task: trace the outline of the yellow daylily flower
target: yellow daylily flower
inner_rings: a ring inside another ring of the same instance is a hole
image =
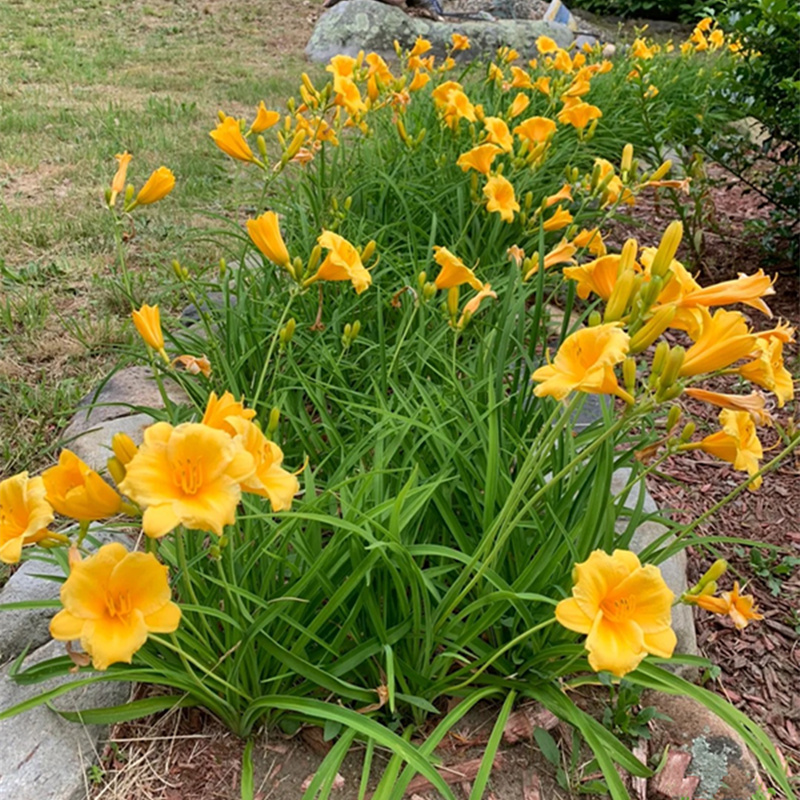
[[[266,107],[264,101],[261,101],[257,109],[256,117],[249,130],[250,133],[259,134],[275,125],[281,120],[281,116],[280,112],[269,110]]]
[[[551,80],[549,76],[540,76],[536,81],[533,86],[534,89],[545,95],[549,97],[551,93]]]
[[[457,51],[461,51],[469,49],[471,45],[468,37],[464,35],[456,33],[452,33],[451,37],[453,44],[453,50]]]
[[[66,449],[61,452],[58,464],[44,471],[41,476],[46,490],[46,498],[55,511],[65,516],[84,522],[102,519],[115,515],[120,511],[122,503],[120,495],[93,470],[75,454]]]
[[[581,299],[587,299],[592,292],[605,301],[609,299],[617,282],[621,256],[617,254],[607,254],[593,261],[583,265],[565,268],[563,272],[564,277],[577,281],[577,293]]]
[[[536,40],[535,44],[539,53],[543,55],[555,52],[559,49],[556,43],[552,38],[545,36],[539,36]]]
[[[240,484],[251,476],[254,470],[253,458],[238,441],[225,432],[204,424],[184,423],[175,427],[166,422],[158,422],[145,429],[144,441],[134,458],[128,463],[125,478],[120,485],[120,490],[145,509],[142,522],[144,533],[151,538],[161,538],[179,525],[221,535],[225,525],[233,524],[241,493]]]
[[[430,41],[420,36],[418,36],[412,49],[409,54],[410,57],[420,56],[428,52],[432,49],[432,45]]]
[[[423,88],[431,79],[429,74],[416,70],[413,78],[409,86],[409,91],[417,91]]]
[[[699,306],[709,307],[737,303],[742,303],[758,310],[770,317],[772,313],[762,298],[776,293],[773,287],[775,278],[770,279],[761,268],[756,273],[750,276],[740,272],[737,279],[723,282],[694,290],[683,296],[679,302],[680,306],[691,308]]]
[[[543,204],[546,209],[562,201],[573,201],[572,192],[572,187],[568,184],[564,184],[558,192],[545,198]]]
[[[332,57],[325,69],[336,77],[352,78],[357,62],[355,58],[343,54],[339,54]]]
[[[151,306],[144,304],[141,308],[132,312],[132,318],[137,331],[146,344],[154,350],[160,353],[165,360],[169,361],[164,348],[164,341],[160,318],[160,310],[158,305]]]
[[[447,103],[444,109],[444,118],[446,123],[451,129],[455,129],[461,119],[465,119],[470,122],[476,122],[477,118],[475,108],[465,93],[459,89],[455,89],[450,92],[448,96]]]
[[[242,491],[259,495],[268,498],[274,512],[290,510],[293,498],[301,488],[295,475],[282,468],[283,452],[277,444],[266,439],[260,428],[252,422],[239,417],[231,417],[226,421],[234,430],[237,438],[248,453],[252,456],[255,468],[251,476],[241,482]]]
[[[765,397],[759,392],[752,392],[746,396],[719,393],[698,388],[691,387],[684,390],[685,394],[694,399],[711,404],[719,408],[745,412],[749,413],[757,425],[772,425],[772,417],[765,407]]]
[[[794,397],[794,384],[792,375],[785,367],[782,354],[783,342],[779,337],[764,339],[759,333],[753,354],[757,356],[754,360],[738,368],[739,375],[759,386],[775,393],[779,409]]]
[[[647,46],[646,42],[640,38],[636,38],[631,47],[631,55],[636,58],[639,58],[644,60],[648,60],[653,58],[655,54],[655,50]]]
[[[545,255],[544,260],[544,268],[547,269],[553,266],[564,264],[575,264],[573,257],[577,249],[574,244],[563,238],[558,245]],[[523,280],[528,280],[538,272],[539,253],[534,253],[531,258],[531,265],[527,273],[524,275]]]
[[[632,402],[632,397],[619,387],[613,366],[622,362],[628,354],[630,338],[617,324],[611,323],[579,330],[567,337],[560,346],[553,362],[541,367],[534,372],[531,379],[539,384],[533,390],[537,397],[550,396],[562,401],[572,390],[595,394],[613,394]]]
[[[254,163],[260,163],[253,153],[242,134],[239,121],[230,116],[226,116],[223,120],[219,122],[215,130],[210,132],[211,137],[219,148],[228,155],[238,160]]]
[[[530,103],[529,97],[520,91],[514,99],[507,112],[509,119],[514,119],[525,111],[528,107]]]
[[[359,117],[367,111],[367,107],[362,98],[357,85],[351,78],[338,76],[334,76],[334,100],[336,104],[345,108],[350,115],[355,118]]]
[[[445,247],[434,246],[434,260],[442,268],[435,281],[436,288],[440,290],[454,288],[467,283],[477,291],[481,291],[484,285],[477,277],[473,271],[464,264],[461,260]]]
[[[499,175],[490,177],[483,189],[483,193],[487,198],[487,211],[499,213],[502,219],[509,223],[513,222],[515,212],[520,211],[520,206],[515,197],[513,185],[504,177]]]
[[[160,564],[152,553],[128,552],[120,542],[103,545],[95,554],[83,560],[72,560],[69,576],[62,586],[60,596],[64,608],[52,618],[49,630],[54,639],[62,641],[80,640],[82,648],[91,656],[94,668],[101,671],[118,662],[131,663],[133,655],[144,645],[150,633],[171,633],[177,629],[181,618],[181,610],[171,599],[167,567]]]
[[[274,211],[267,211],[255,219],[248,220],[246,224],[250,238],[262,253],[275,264],[284,268],[289,266],[291,260],[284,241],[281,235],[278,217]]]
[[[590,253],[598,257],[606,254],[607,250],[601,234],[598,227],[591,229],[583,229],[572,239],[572,243],[578,248],[587,248]]]
[[[561,625],[570,630],[587,635],[585,643],[591,668],[597,671],[608,671],[620,677],[634,670],[648,654],[671,658],[678,640],[671,626],[671,608],[674,596],[666,584],[659,569],[653,565],[643,565],[632,551],[616,550],[610,555],[597,549],[585,561],[575,565],[572,597],[561,601],[556,608],[556,618]]]
[[[394,78],[385,60],[379,54],[372,52],[365,57],[365,61],[368,65],[368,77],[376,77],[385,87],[393,82]]]
[[[685,601],[721,616],[729,616],[738,630],[746,628],[750,621],[763,620],[763,615],[757,612],[753,595],[741,595],[738,582],[734,582],[733,590],[729,592],[722,592],[719,598],[710,595],[686,596]]]
[[[490,173],[493,162],[497,155],[501,152],[501,148],[494,144],[488,143],[477,146],[459,156],[456,163],[465,172],[472,168],[482,174],[487,175]]]
[[[363,265],[358,250],[349,242],[339,235],[331,231],[324,231],[318,238],[319,245],[329,251],[316,273],[304,281],[304,286],[308,286],[318,280],[335,281],[351,281],[356,293],[360,294],[367,290],[373,281],[370,274]]]
[[[602,112],[597,106],[581,102],[569,107],[565,107],[558,115],[558,120],[563,123],[571,125],[579,130],[583,130],[591,121],[602,117]]]
[[[712,317],[709,311],[702,306],[698,308],[700,315],[700,333],[694,344],[687,351],[679,373],[682,377],[693,376],[726,368],[753,351],[756,345],[756,338],[750,332],[745,319],[739,312],[718,309]]]
[[[138,451],[138,447],[131,438],[127,434],[119,432],[112,437],[111,444],[114,455],[124,467],[135,456]]]
[[[530,89],[534,87],[530,76],[528,72],[522,68],[517,66],[511,66],[512,79],[508,88]]]
[[[517,245],[512,245],[507,249],[506,253],[510,261],[512,261],[517,267],[521,266],[525,258],[525,251]]]
[[[109,205],[112,206],[115,204],[117,196],[125,191],[126,179],[128,166],[133,156],[126,151],[123,153],[114,156],[118,163],[118,167],[111,184],[111,194],[109,200]]]
[[[162,166],[153,172],[137,194],[129,210],[138,205],[148,205],[159,201],[169,194],[173,189],[175,185],[175,177],[171,170],[166,167]]]
[[[571,213],[559,204],[554,212],[543,224],[543,229],[547,232],[551,232],[563,229],[572,223],[573,217]]]
[[[736,411],[726,409],[720,412],[719,419],[722,430],[707,436],[698,443],[686,446],[686,449],[699,449],[733,465],[736,470],[746,471],[750,476],[758,472],[760,459],[763,458],[763,448],[757,436],[755,425],[751,416],[747,411]],[[750,482],[750,488],[756,491],[761,485],[763,479],[759,476]]]
[[[7,564],[17,564],[21,556],[23,546],[37,543],[51,536],[51,532],[46,528],[54,521],[53,509],[46,499],[46,488],[41,477],[28,478],[28,472],[22,472],[0,482],[0,562]]]
[[[435,104],[440,110],[447,106],[450,94],[455,91],[462,91],[463,87],[461,84],[455,81],[446,81],[433,90],[431,94]]]
[[[481,290],[466,303],[460,316],[455,326],[457,330],[463,330],[469,323],[472,318],[478,311],[483,301],[488,298],[497,299],[497,294],[491,289],[491,284],[487,283],[481,289]]]
[[[485,117],[484,122],[487,142],[498,145],[504,152],[510,152],[513,148],[513,138],[505,121],[497,117]]]
[[[545,141],[555,133],[557,127],[555,122],[551,119],[539,116],[535,116],[525,120],[514,128],[513,132],[522,139],[535,146]]]
[[[234,417],[241,418],[248,421],[253,419],[256,415],[256,410],[244,408],[244,401],[237,401],[229,391],[224,392],[219,399],[213,390],[209,396],[201,424],[226,432],[231,436],[235,435],[235,429],[229,424],[229,418]]]

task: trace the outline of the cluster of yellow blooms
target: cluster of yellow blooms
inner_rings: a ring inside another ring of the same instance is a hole
[[[559,233],[560,241],[541,257],[513,245],[507,253],[524,280],[559,265],[581,299],[596,298],[606,306],[586,327],[565,338],[554,358],[534,372],[535,394],[562,400],[572,392],[616,395],[627,403],[663,403],[685,394],[721,407],[719,431],[693,443],[691,425],[684,429],[677,449],[700,448],[751,474],[756,489],[762,449],[755,427],[771,423],[763,394],[726,395],[689,385],[709,375],[733,373],[775,394],[779,408],[793,397],[793,382],[781,359],[784,344],[794,341],[794,331],[784,324],[755,333],[741,313],[718,307],[739,302],[772,316],[763,298],[773,293],[772,280],[762,272],[702,288],[675,256],[683,233],[679,222],[669,226],[658,248],[641,248],[630,239],[618,254],[608,252],[599,228],[579,229],[570,210],[576,191],[589,195],[603,209],[634,202],[638,191],[649,186],[681,187],[683,182],[664,180],[669,162],[638,181],[631,146],[624,149],[619,170],[599,157],[590,176],[568,171],[569,181],[533,209],[531,195],[518,199],[510,175],[540,168],[547,158],[559,125],[576,130],[579,141],[590,141],[603,111],[585,100],[594,78],[613,68],[607,59],[588,64],[584,51],[571,55],[546,36],[536,40],[540,56],[526,65],[545,72],[537,77],[517,63],[519,54],[503,47],[488,68],[486,80],[512,96],[494,116],[472,102],[459,82],[444,79],[429,94],[443,129],[457,132],[463,120],[469,124],[473,143],[455,162],[473,181],[473,199],[508,224],[518,219],[526,233]],[[119,493],[68,449],[62,452],[58,464],[35,478],[24,472],[0,482],[0,561],[18,562],[24,546],[69,543],[68,537],[49,531],[55,512],[79,520],[84,533],[89,522],[122,513],[141,514],[144,534],[159,539],[181,526],[222,536],[224,527],[234,523],[242,492],[265,496],[275,512],[289,510],[299,485],[296,475],[282,468],[283,452],[253,420],[256,413],[228,393],[211,394],[202,420],[176,425],[161,421],[146,429],[141,447],[121,433],[114,437],[108,467]],[[325,142],[337,145],[343,127],[368,132],[367,113],[391,107],[398,135],[409,148],[420,145],[426,131],[410,136],[402,119],[412,95],[455,67],[454,54],[471,46],[467,38],[454,33],[451,52],[438,67],[424,38],[403,54],[404,73],[396,78],[379,55],[336,56],[329,65],[332,81],[321,91],[304,75],[300,105],[291,100],[285,117],[261,103],[251,125],[221,113],[211,139],[229,156],[268,170],[267,146],[262,133],[277,127],[282,154],[276,169],[310,162]],[[60,593],[64,609],[51,622],[55,639],[79,639],[97,670],[131,659],[150,634],[176,630],[181,610],[170,599],[167,569],[150,553],[128,552],[121,544],[109,544],[82,561],[76,547],[70,550],[71,572]],[[635,553],[617,550],[611,556],[598,550],[576,568],[572,597],[558,604],[556,617],[564,627],[585,634],[591,668],[625,675],[649,653],[668,658],[676,647],[670,619],[673,597],[656,566],[641,565]],[[246,223],[248,236],[265,258],[286,272],[299,292],[319,281],[348,281],[359,295],[373,284],[367,264],[376,252],[374,240],[360,249],[332,230],[323,230],[307,261],[290,255],[275,212],[267,211]],[[462,332],[485,300],[498,295],[447,247],[435,246],[432,259],[440,269],[432,284],[423,271],[418,278],[424,299],[444,289],[451,327]],[[739,628],[758,617],[751,599],[734,590],[714,597],[719,567],[681,600],[731,617]],[[125,211],[160,200],[172,190],[175,178],[165,166],[157,169],[137,194],[125,183],[130,154],[123,153],[106,199],[111,209],[124,191]],[[167,356],[158,307],[145,305],[133,312],[133,322],[147,345],[169,363],[208,377],[212,368],[206,356]],[[695,51],[722,47],[725,35],[704,19],[688,44]],[[532,100],[528,92],[547,97],[552,117],[524,115]],[[669,329],[684,332],[693,343],[688,349],[660,340]],[[652,58],[658,48],[638,38],[632,52],[642,62]],[[463,285],[475,292],[460,309],[458,292]],[[636,363],[647,351],[653,352],[649,366]],[[257,156],[247,138],[255,136]]]
[[[26,471],[0,482],[0,561],[16,564],[24,546],[69,544],[69,537],[49,531],[55,513],[80,521],[82,534],[90,522],[123,513],[142,516],[142,530],[149,538],[161,538],[179,526],[222,536],[224,526],[233,524],[242,492],[267,497],[274,512],[289,510],[300,487],[296,474],[284,470],[282,448],[268,439],[253,419],[256,413],[226,391],[220,398],[212,391],[201,421],[173,425],[160,421],[145,429],[143,445],[137,446],[125,433],[113,436],[108,470],[118,486],[118,492],[68,448],[61,452],[58,464],[31,478]],[[167,571],[151,553],[128,552],[124,546],[114,542],[82,561],[76,546],[70,549],[70,573],[61,590],[62,611],[53,618],[50,631],[54,638],[67,641],[78,639],[99,671],[116,662],[130,662],[134,653],[145,643],[148,633],[173,632],[180,621],[180,609],[171,602]],[[135,313],[137,327],[150,348],[163,352],[164,344],[156,308],[144,307]]]

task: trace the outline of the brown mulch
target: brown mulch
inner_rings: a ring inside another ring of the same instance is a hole
[[[787,759],[800,765],[800,601],[800,451],[796,450],[779,468],[767,476],[758,492],[746,491],[696,529],[703,537],[722,536],[746,540],[745,544],[719,543],[710,548],[689,547],[689,583],[698,579],[717,556],[727,559],[732,566],[719,585],[727,591],[737,579],[755,599],[765,619],[738,632],[730,622],[696,608],[695,613],[700,651],[720,670],[707,684],[764,727]],[[768,217],[757,198],[735,182],[711,187],[706,196],[700,283],[706,284],[735,278],[738,272],[752,273],[763,266],[768,273],[779,272],[775,295],[767,300],[775,315],[800,328],[800,285],[795,264],[764,264],[763,256],[749,234],[746,222]],[[698,518],[739,484],[743,477],[730,466],[696,450],[671,458],[648,481],[648,488],[662,509],[671,511],[674,520],[684,524]],[[652,197],[644,199],[618,226],[612,241],[634,236],[643,244],[656,244],[663,228],[676,216],[670,203]],[[782,448],[778,429],[791,435],[798,430],[798,402],[794,400],[779,410],[773,400],[770,409],[778,427],[759,430],[767,461]],[[699,423],[696,438],[715,431],[718,411],[700,402],[682,398],[684,411]],[[704,388],[735,393],[737,380],[730,377],[707,382]],[[798,347],[793,345],[784,349],[785,364],[796,379],[798,372]],[[769,327],[771,322],[747,307],[741,307],[757,328]],[[711,176],[720,181],[724,172],[712,167]],[[690,266],[689,255],[683,247],[679,256]]]

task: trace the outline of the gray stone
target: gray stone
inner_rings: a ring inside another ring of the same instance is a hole
[[[433,46],[433,52],[440,56],[450,49],[452,33],[457,33],[468,36],[472,46],[463,57],[474,58],[482,54],[491,55],[502,45],[513,47],[525,58],[536,56],[535,40],[542,35],[552,38],[560,46],[566,48],[573,42],[574,34],[566,25],[538,20],[497,20],[492,22],[464,21],[436,21],[410,16],[400,9],[374,0],[344,0],[324,13],[319,19],[306,48],[306,54],[311,61],[325,62],[337,54],[356,56],[360,50],[375,51],[384,56],[393,56],[395,39],[405,48],[411,47],[418,36],[428,39]]]
[[[559,23],[566,26],[573,33],[578,30],[578,25],[574,17],[564,3],[560,0],[552,0],[544,14],[543,19],[554,23]]]
[[[694,776],[700,780],[694,797],[712,800],[739,800],[757,797],[759,788],[758,766],[740,736],[722,720],[704,706],[691,698],[649,692],[643,699],[643,705],[653,705],[658,711],[667,716],[670,720],[660,720],[655,728],[651,752],[662,752],[666,746],[689,753],[692,757],[684,774],[688,777]]]
[[[111,436],[118,432],[127,432],[135,441],[140,442],[142,429],[153,422],[149,415],[137,412],[138,408],[160,409],[164,407],[163,399],[150,367],[132,366],[118,371],[96,390],[89,393],[80,401],[76,415],[63,433],[62,444],[74,452],[95,470],[103,473],[110,451]],[[165,381],[165,387],[169,400],[177,405],[189,404],[190,400],[186,392],[172,381]]]
[[[678,641],[675,653],[681,654],[698,655],[697,641],[692,610],[689,606],[678,604],[672,608],[672,622]],[[678,597],[687,590],[686,567],[686,552],[682,550],[658,565],[669,588]],[[667,531],[667,527],[652,521],[646,521],[638,526],[631,540],[631,549],[638,553],[662,537]],[[624,507],[634,509],[642,498],[642,512],[649,514],[657,512],[658,508],[654,500],[640,480],[624,500]],[[629,482],[631,474],[630,468],[622,468],[615,471],[612,477],[611,492],[615,499],[619,497]],[[618,530],[624,530],[628,521],[623,519],[618,522]],[[668,539],[662,546],[666,546],[671,543]]]
[[[0,800],[84,800],[87,795],[86,769],[97,760],[99,742],[107,733],[106,726],[84,725],[68,722],[45,706],[40,706],[0,722]],[[130,695],[130,684],[123,682],[103,682],[78,689],[57,699],[54,705],[61,710],[81,710],[124,704]],[[4,710],[48,690],[87,675],[68,676],[37,684],[21,686],[10,679],[7,667],[0,670],[0,710]],[[25,667],[64,654],[64,643],[50,642],[37,650],[26,659]]]
[[[106,466],[108,459],[112,456],[111,443],[112,437],[117,433],[126,433],[138,446],[143,440],[144,430],[154,422],[153,417],[145,412],[104,421],[89,429],[67,445],[70,449],[90,467],[102,475],[106,475]]]
[[[36,648],[49,640],[49,622],[55,610],[50,607],[7,611],[0,611],[0,665],[16,657],[27,647]],[[0,592],[0,605],[24,602],[53,600],[58,598],[61,582],[51,578],[64,578],[63,571],[53,564],[36,560],[30,560],[23,563],[14,573]],[[36,577],[43,574],[49,578]]]
[[[193,303],[185,307],[181,312],[180,319],[183,324],[190,327],[194,326],[201,321],[201,314],[210,314],[212,317],[225,307],[226,301],[224,292],[209,292],[204,299],[199,302],[199,306]],[[235,307],[237,303],[237,299],[235,295],[228,294],[228,301],[231,307]],[[259,260],[258,267],[263,266]]]

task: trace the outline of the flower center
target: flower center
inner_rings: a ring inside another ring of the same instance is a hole
[[[621,622],[629,620],[635,613],[637,606],[637,601],[635,596],[628,595],[628,596],[613,597],[607,598],[601,605],[604,617],[613,622]]]
[[[129,594],[117,595],[106,594],[106,605],[109,616],[119,618],[127,617],[133,611]]]
[[[203,484],[203,475],[200,461],[189,458],[177,461],[174,476],[175,483],[185,494],[192,495],[196,494]]]

